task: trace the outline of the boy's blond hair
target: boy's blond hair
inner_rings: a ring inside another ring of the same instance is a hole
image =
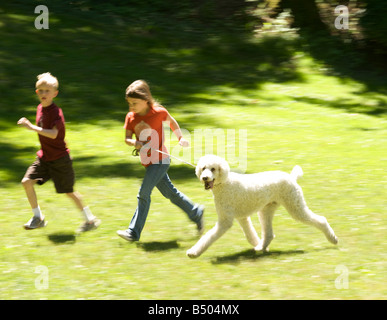
[[[38,81],[36,83],[36,88],[37,88],[42,85],[46,85],[54,87],[57,90],[59,86],[59,84],[57,78],[52,75],[51,74],[50,72],[46,72],[37,76]]]

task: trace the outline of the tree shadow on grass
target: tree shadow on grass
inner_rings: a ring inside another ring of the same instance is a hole
[[[142,78],[149,81],[156,99],[161,98],[160,102],[173,111],[181,107],[182,102],[194,100],[196,94],[224,85],[242,89],[256,89],[259,85],[269,81],[273,82],[302,81],[302,77],[293,58],[298,43],[283,37],[270,37],[254,42],[251,36],[217,30],[204,29],[200,32],[192,32],[184,31],[187,23],[183,21],[172,31],[161,25],[144,35],[140,30],[144,29],[144,23],[154,23],[154,15],[145,15],[146,22],[139,22],[126,16],[121,17],[121,26],[116,25],[96,11],[86,16],[75,7],[57,2],[50,4],[50,11],[56,12],[56,19],[50,22],[50,29],[41,32],[31,25],[31,13],[25,5],[6,5],[2,14],[3,26],[0,30],[0,36],[4,44],[1,49],[3,68],[0,88],[4,96],[0,117],[4,119],[2,126],[6,129],[10,127],[22,116],[33,117],[35,111],[33,106],[38,104],[34,97],[33,84],[38,73],[48,70],[58,77],[61,84],[60,93],[55,101],[62,107],[67,120],[75,123],[90,123],[97,124],[103,120],[115,120],[123,124],[127,110],[127,105],[124,99],[125,88],[134,80]],[[52,43],[48,50],[43,43]],[[44,59],[45,70],[40,69]],[[27,17],[19,20],[14,16]],[[55,54],[50,48],[56,47]],[[15,103],[18,107],[15,111]],[[219,102],[215,99],[214,104]]]
[[[177,241],[178,240],[172,240],[170,241],[156,241],[146,242],[142,242],[136,243],[137,247],[141,248],[145,251],[150,252],[154,252],[170,250],[179,248],[180,246]]]
[[[84,177],[105,178],[125,177],[130,178],[136,177],[143,178],[145,171],[139,160],[135,163],[125,160],[117,159],[119,160],[109,163],[103,158],[96,155],[94,156],[75,156],[73,164],[77,180]],[[36,155],[37,147],[21,147],[1,140],[0,145],[0,171],[4,171],[7,175],[0,182],[0,187],[5,187],[10,183],[19,183],[23,177],[27,169],[35,159]],[[181,180],[196,179],[195,173],[195,169],[187,165],[183,165],[176,160],[172,161],[168,174],[172,180]],[[29,154],[30,156],[23,158],[19,155]]]
[[[143,178],[145,174],[145,169],[141,164],[139,159],[137,163],[130,162],[129,160],[119,160],[108,164],[104,163],[104,159],[97,156],[83,156],[74,158],[74,166],[76,177],[84,177],[105,178],[112,177]],[[169,169],[168,174],[172,180],[181,180],[196,179],[195,168],[185,165],[180,164],[177,160],[173,160]]]
[[[96,178],[113,177],[141,177],[144,173],[141,167],[141,164],[137,164],[129,162],[130,161],[120,160],[108,163],[106,161],[104,158],[97,156],[82,156],[74,158],[74,166],[75,172],[77,177],[92,177]]]
[[[168,174],[171,180],[186,180],[197,179],[195,173],[195,168],[191,167],[187,165],[177,165],[171,164],[171,165],[168,171]]]
[[[294,101],[305,103],[313,105],[317,105],[335,109],[339,109],[343,110],[347,112],[364,114],[372,116],[381,116],[387,113],[387,105],[383,99],[379,98],[368,99],[374,104],[365,106],[360,104],[356,101],[352,101],[348,99],[343,98],[337,99],[333,101],[329,101],[321,99],[308,97],[295,97]],[[366,99],[367,95],[360,92],[356,93]]]
[[[53,233],[48,235],[48,239],[55,244],[75,244],[76,240],[76,234],[73,232],[56,232],[58,233]]]
[[[35,153],[38,149],[34,147],[20,147],[4,141],[0,141],[0,171],[6,171],[7,177],[0,182],[0,186],[6,186],[7,183],[16,183],[20,182],[24,175],[29,165],[34,161]],[[29,162],[24,160],[19,156],[23,154],[30,154]]]

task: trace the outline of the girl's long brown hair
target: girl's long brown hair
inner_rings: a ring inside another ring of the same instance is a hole
[[[147,82],[143,80],[136,80],[126,88],[126,98],[130,97],[131,98],[139,99],[147,101],[150,106],[153,107],[156,103],[151,93],[149,86]]]

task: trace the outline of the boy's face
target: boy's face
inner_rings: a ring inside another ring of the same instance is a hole
[[[128,97],[126,99],[129,105],[129,110],[137,114],[142,115],[146,115],[149,110],[149,105],[147,101],[140,99]]]
[[[53,101],[53,99],[57,96],[58,92],[59,91],[55,88],[51,86],[45,85],[41,85],[37,88],[36,92],[39,99],[43,107],[46,107],[51,105]]]

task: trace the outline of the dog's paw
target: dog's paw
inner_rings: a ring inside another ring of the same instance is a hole
[[[192,249],[187,250],[187,251],[186,253],[189,258],[196,258],[200,255],[198,253],[191,248]]]
[[[254,249],[256,252],[260,251],[265,252],[269,252],[269,247],[264,248],[262,243],[258,244]]]
[[[339,241],[337,236],[335,235],[333,235],[329,241],[334,244],[337,245]]]

